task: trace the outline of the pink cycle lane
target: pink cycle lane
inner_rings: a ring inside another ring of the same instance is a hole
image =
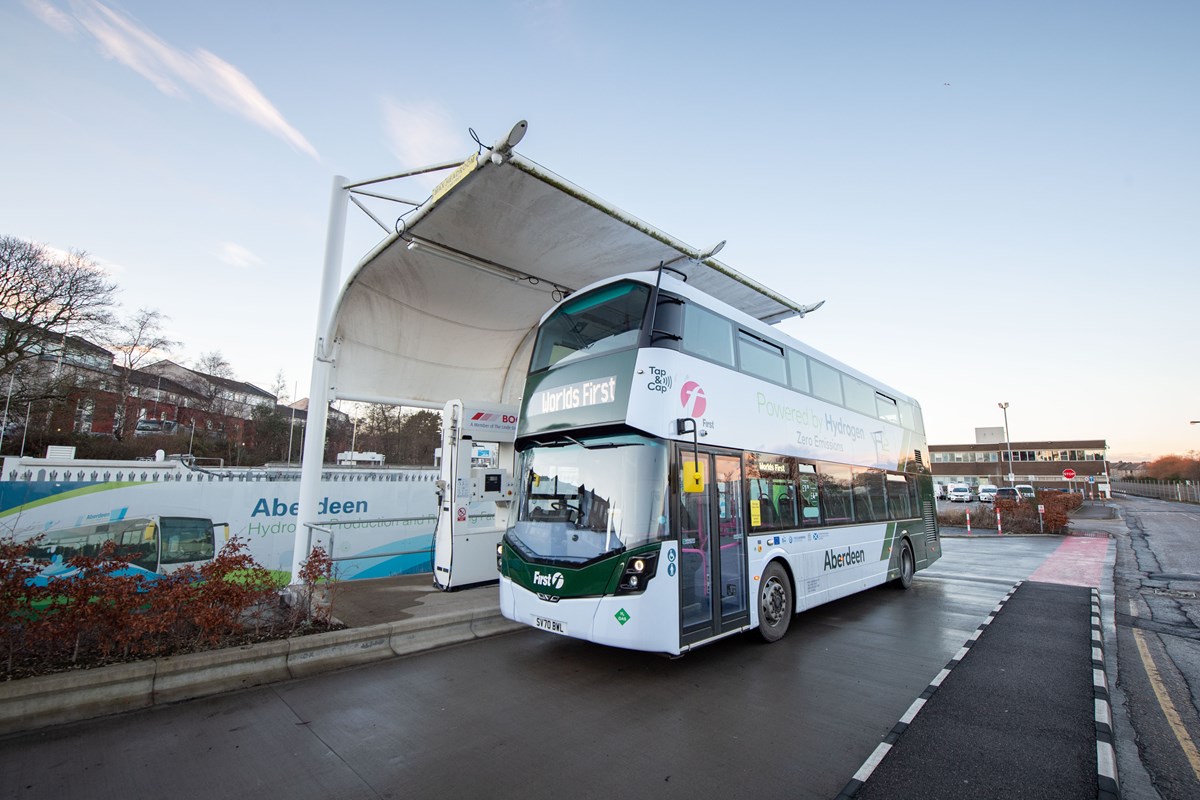
[[[1059,547],[1028,577],[1030,581],[1089,587],[1100,587],[1100,581],[1110,540],[1106,537],[1080,536],[1072,536],[1063,540]]]

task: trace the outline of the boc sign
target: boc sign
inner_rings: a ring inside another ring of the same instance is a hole
[[[1071,480],[1075,478],[1076,474],[1075,470],[1069,468],[1063,470],[1062,474],[1064,479]]]

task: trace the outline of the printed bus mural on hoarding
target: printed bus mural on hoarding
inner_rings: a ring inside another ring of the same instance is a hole
[[[45,480],[74,470],[32,470],[7,464],[0,485],[0,535],[27,539],[44,532],[130,517],[171,516],[207,518],[228,525],[229,536],[247,541],[251,555],[268,570],[290,571],[297,522],[299,483],[294,474],[271,480],[250,474],[233,472],[217,477],[188,474],[186,470],[141,476],[145,480]],[[317,524],[333,533],[332,552],[343,580],[430,572],[437,512],[436,469],[330,471],[323,476]],[[468,524],[484,528],[494,523],[494,504],[471,505]],[[25,473],[43,480],[15,480]]]

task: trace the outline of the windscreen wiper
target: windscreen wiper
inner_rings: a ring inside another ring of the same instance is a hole
[[[545,448],[552,448],[565,447],[569,445],[575,445],[588,450],[607,449],[617,448],[629,446],[642,446],[646,443],[637,441],[631,442],[619,442],[585,443],[573,438],[569,436],[563,436],[563,438],[548,442],[544,442],[537,440],[533,440],[533,444],[538,447]]]
[[[583,447],[589,450],[608,449],[625,447],[630,446],[643,446],[645,442],[607,442],[596,444],[586,444],[578,443]]]

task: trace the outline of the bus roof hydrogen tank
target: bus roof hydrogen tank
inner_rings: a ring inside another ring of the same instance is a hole
[[[506,617],[549,632],[615,646],[673,654],[746,630],[757,629],[768,642],[783,636],[795,612],[890,581],[903,589],[941,554],[922,418],[919,403],[659,269],[599,281],[563,300],[543,317],[537,330],[516,436],[515,508],[497,552],[501,611]]]

